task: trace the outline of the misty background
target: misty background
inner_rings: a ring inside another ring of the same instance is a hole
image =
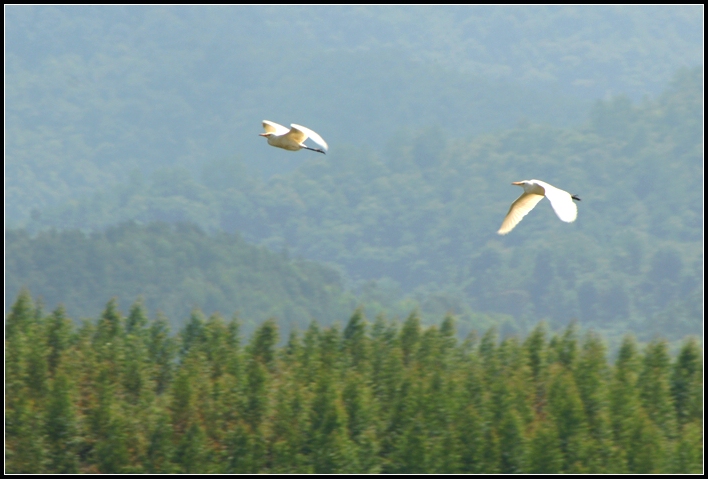
[[[458,316],[459,332],[496,325],[509,332],[526,332],[542,318],[556,329],[574,320],[614,337],[631,330],[643,341],[658,333],[672,340],[703,332],[703,8],[698,6],[589,7],[257,7],[93,7],[15,6],[6,8],[5,117],[6,313],[23,285],[53,308],[61,301],[72,318],[95,316],[113,295],[126,307],[140,295],[151,312],[164,311],[175,326],[184,324],[192,308],[241,314],[248,328],[273,315],[286,328],[304,328],[312,318],[327,324],[345,321],[359,303],[368,314],[405,315],[418,306],[425,320],[438,322],[448,310]],[[545,199],[506,237],[495,234],[512,201],[522,192],[509,183],[535,177],[582,197],[576,223],[560,223]],[[298,123],[317,131],[331,146],[326,156],[306,151],[293,153],[270,147],[259,135],[263,118],[283,124]]]

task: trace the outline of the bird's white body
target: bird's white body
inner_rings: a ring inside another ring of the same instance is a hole
[[[563,222],[573,222],[577,217],[577,207],[573,200],[580,200],[576,196],[572,195],[545,182],[534,179],[511,183],[523,187],[524,191],[512,204],[497,234],[504,235],[511,231],[536,205],[544,196],[548,198],[555,213]]]
[[[302,149],[307,149],[323,153],[328,149],[327,143],[315,132],[303,126],[292,124],[290,129],[279,124],[264,119],[263,126],[266,132],[259,135],[266,137],[269,145],[292,151],[296,151]],[[323,150],[307,147],[304,142],[308,137],[323,148]]]

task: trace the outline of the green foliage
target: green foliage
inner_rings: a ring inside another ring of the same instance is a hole
[[[695,338],[690,338],[682,347],[673,369],[671,380],[671,391],[676,411],[676,416],[679,427],[690,421],[701,421],[702,390],[700,386],[702,373],[702,353]]]
[[[162,410],[147,427],[148,429],[148,439],[144,454],[141,460],[147,473],[170,473],[175,469],[172,461],[175,446],[172,439],[173,431],[169,416],[166,411]]]
[[[65,373],[60,373],[54,379],[49,401],[46,407],[46,413],[45,424],[49,458],[47,468],[56,473],[78,473],[77,449],[78,443],[75,404],[75,399],[71,395],[73,389]]]
[[[673,407],[670,389],[670,361],[666,341],[656,340],[647,345],[642,368],[638,381],[642,403],[645,410],[653,423],[663,429],[666,434],[673,434],[675,412]]]
[[[350,359],[350,364],[354,367],[363,367],[365,362],[369,359],[369,342],[366,336],[367,328],[367,324],[363,317],[363,308],[357,308],[347,324],[343,334],[343,343],[344,347],[348,352]]]
[[[530,444],[527,461],[529,473],[542,474],[556,474],[562,472],[563,468],[563,452],[561,451],[557,428],[552,424],[552,420],[548,419],[530,438]]]
[[[278,341],[278,329],[275,320],[271,318],[264,322],[255,332],[249,348],[253,361],[256,361],[271,369],[273,368],[275,356],[275,346]]]
[[[52,376],[61,364],[63,352],[69,347],[71,339],[71,322],[66,316],[66,312],[63,305],[59,305],[47,320],[47,343],[49,350],[47,358],[49,371]]]
[[[557,429],[560,448],[563,453],[564,459],[563,470],[576,472],[580,470],[580,460],[583,454],[583,440],[587,435],[586,418],[583,409],[583,405],[574,380],[569,371],[558,369],[552,373],[553,378],[549,386],[548,399],[548,410],[553,419]]]
[[[148,225],[124,224],[103,233],[86,236],[77,232],[45,232],[32,239],[21,232],[8,233],[8,258],[12,257],[7,266],[7,293],[16,296],[23,285],[42,292],[44,299],[51,303],[63,301],[67,309],[85,318],[101,305],[99,297],[111,295],[124,299],[143,298],[122,323],[116,318],[117,303],[112,303],[99,327],[97,341],[108,342],[124,328],[130,331],[144,328],[146,312],[160,310],[175,322],[171,326],[181,325],[184,318],[190,318],[182,353],[186,353],[194,341],[202,341],[199,322],[189,313],[196,307],[212,310],[237,311],[259,321],[275,315],[292,325],[304,327],[313,318],[345,317],[354,304],[354,298],[344,291],[340,275],[332,268],[301,260],[288,260],[264,248],[249,245],[237,236],[223,234],[213,238],[191,226]],[[30,323],[28,304],[20,302],[8,325],[8,335]],[[248,322],[245,329],[250,333],[256,323]],[[78,264],[90,266],[81,273]]]
[[[639,348],[630,337],[625,339],[615,364],[608,364],[603,337],[590,331],[578,339],[574,326],[547,342],[544,324],[538,325],[523,342],[511,335],[499,343],[494,328],[487,331],[478,343],[474,337],[458,344],[454,336],[454,318],[448,314],[438,326],[422,327],[415,311],[401,324],[378,317],[370,329],[361,308],[354,311],[346,328],[320,327],[313,321],[301,340],[293,331],[287,344],[279,347],[276,321],[267,320],[256,329],[244,349],[238,338],[238,321],[225,322],[217,313],[205,320],[198,310],[175,338],[169,334],[166,318],[147,319],[138,300],[125,319],[112,298],[99,317],[75,328],[60,307],[46,317],[25,290],[17,298],[5,321],[16,326],[6,340],[6,470],[13,473],[367,473],[388,472],[411,473],[693,473],[702,471],[702,381],[699,344],[690,338],[673,359],[661,339]],[[178,342],[191,344],[177,356]],[[47,345],[62,345],[57,355]]]

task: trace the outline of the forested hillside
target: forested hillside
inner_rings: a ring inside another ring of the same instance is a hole
[[[82,197],[128,179],[135,170],[147,175],[161,167],[180,165],[195,174],[204,163],[238,153],[253,170],[270,175],[293,169],[305,156],[285,156],[265,148],[257,135],[261,119],[307,125],[322,134],[337,151],[349,144],[381,150],[392,135],[413,128],[440,126],[452,138],[470,138],[481,133],[512,127],[523,119],[558,126],[583,121],[592,100],[624,92],[634,100],[659,94],[677,69],[703,64],[703,11],[701,6],[586,7],[489,6],[437,7],[163,6],[15,6],[6,8],[5,121],[6,222],[18,227],[57,203]]]
[[[405,318],[415,308],[424,319],[432,322],[452,309],[456,312],[461,331],[466,334],[473,329],[481,330],[496,325],[509,332],[517,329],[512,316],[499,314],[478,314],[462,303],[453,309],[438,295],[432,294],[416,298],[406,297],[399,288],[373,282],[363,285],[356,294],[346,288],[339,269],[316,262],[289,258],[287,249],[276,252],[246,243],[239,235],[223,233],[208,235],[195,225],[181,223],[174,225],[158,222],[143,226],[128,222],[89,235],[77,230],[46,231],[32,237],[22,230],[8,230],[6,234],[5,293],[7,298],[15,298],[24,287],[52,308],[61,303],[74,318],[91,318],[103,305],[105,297],[113,297],[122,304],[141,298],[143,306],[152,314],[159,312],[169,317],[174,329],[184,326],[194,308],[230,315],[235,313],[245,318],[242,332],[250,336],[258,323],[269,318],[276,318],[284,331],[303,329],[314,319],[324,325],[344,321],[358,304],[372,315],[382,313]]]
[[[153,313],[157,310],[183,324],[192,309],[197,307],[230,315],[236,312],[257,322],[276,316],[283,325],[306,326],[314,317],[326,323],[329,318],[345,317],[355,304],[352,295],[344,292],[339,273],[335,270],[311,261],[291,260],[265,248],[248,244],[237,236],[222,234],[209,237],[194,226],[156,223],[144,227],[128,223],[89,236],[77,231],[48,231],[32,239],[22,231],[8,231],[6,235],[6,296],[15,297],[23,286],[41,294],[43,301],[52,307],[61,302],[74,317],[91,317],[103,306],[105,296],[112,296],[129,303],[142,296],[147,309]],[[254,323],[247,325],[248,332],[252,331]]]
[[[401,324],[380,317],[371,325],[357,309],[344,328],[323,328],[313,321],[306,331],[291,333],[285,345],[278,348],[279,330],[274,320],[263,322],[247,343],[242,344],[239,319],[225,320],[217,313],[206,319],[197,311],[177,336],[171,335],[164,315],[150,322],[143,307],[137,302],[124,317],[111,300],[100,317],[76,327],[61,306],[48,315],[23,291],[7,316],[5,346],[6,473],[605,473],[702,473],[702,351],[695,340],[686,340],[675,358],[669,357],[666,341],[657,338],[641,350],[630,336],[625,338],[614,365],[608,361],[603,338],[591,332],[579,338],[573,326],[551,337],[541,323],[524,339],[511,336],[499,342],[493,329],[460,342],[456,337],[454,320],[447,316],[439,325],[424,328],[414,313]]]
[[[645,341],[658,332],[672,339],[702,332],[702,231],[703,227],[702,70],[680,70],[662,96],[636,104],[624,96],[596,103],[586,122],[577,128],[555,128],[532,123],[466,140],[449,138],[443,130],[433,128],[391,137],[388,148],[382,151],[342,146],[338,154],[311,157],[298,170],[263,181],[248,173],[242,162],[231,158],[205,164],[200,181],[180,168],[162,169],[146,180],[138,174],[128,183],[87,200],[50,211],[34,222],[37,229],[47,225],[99,230],[117,221],[191,221],[210,231],[236,231],[277,251],[287,247],[303,257],[338,264],[353,281],[389,281],[404,294],[435,295],[451,312],[460,313],[464,310],[513,315],[522,329],[544,317],[557,327],[576,317],[584,324],[618,334],[632,329]],[[522,192],[511,181],[540,178],[582,197],[576,223],[560,223],[545,199],[510,235],[501,238],[495,234],[511,202]]]

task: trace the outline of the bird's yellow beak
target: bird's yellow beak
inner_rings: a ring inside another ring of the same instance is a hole
[[[523,185],[523,182],[512,182],[512,185]]]
[[[260,134],[258,135],[260,136],[267,136],[267,133],[262,133]]]

